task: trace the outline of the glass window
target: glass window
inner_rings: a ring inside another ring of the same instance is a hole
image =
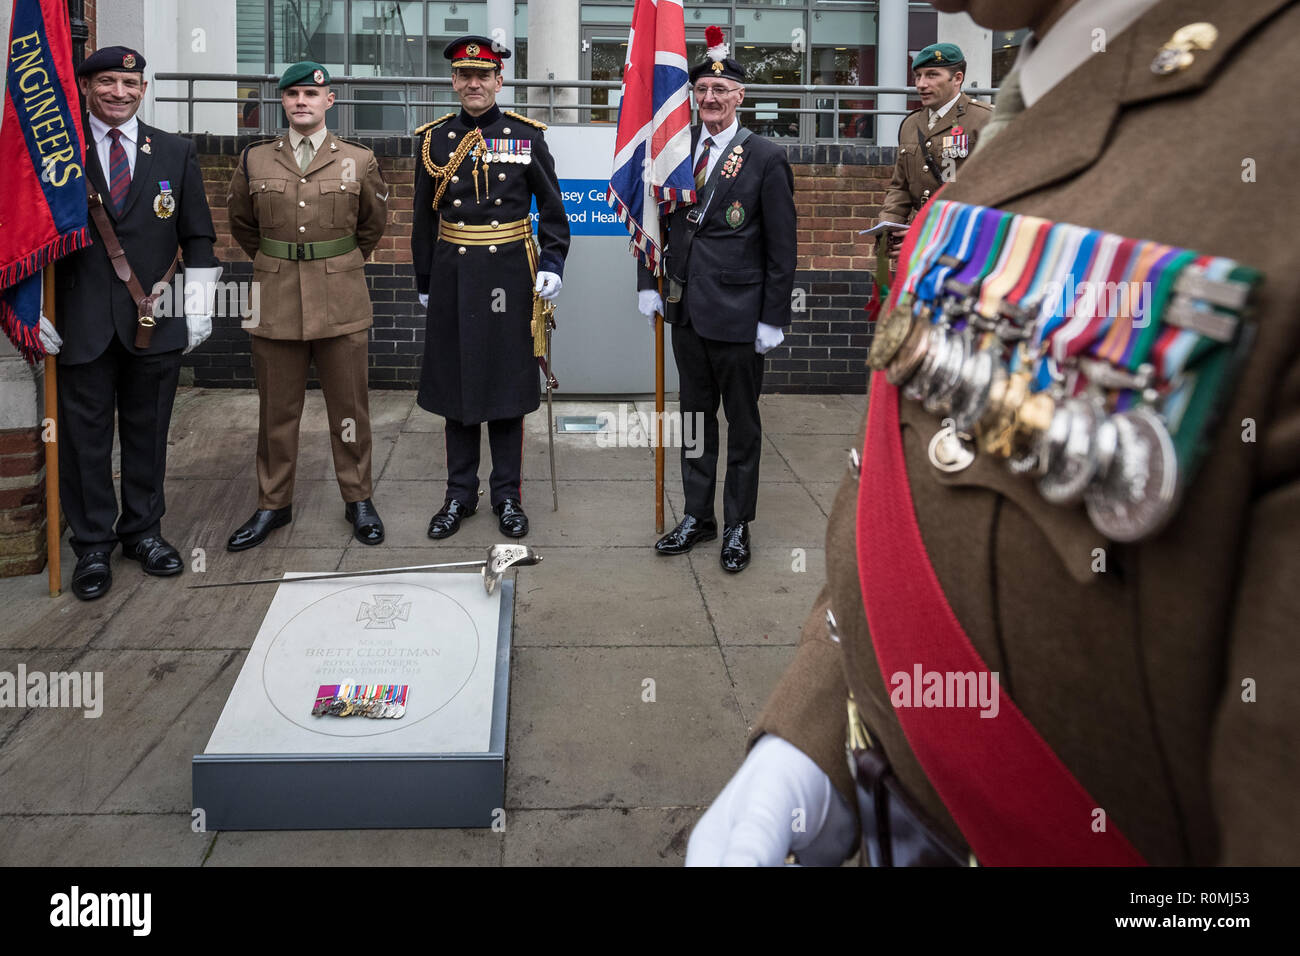
[[[425,75],[423,60],[424,46],[420,41],[425,36],[423,3],[419,0],[412,2],[396,2],[392,0],[352,0],[350,41],[351,47],[350,74],[354,76],[410,76]]]

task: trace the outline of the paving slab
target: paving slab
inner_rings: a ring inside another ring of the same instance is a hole
[[[167,648],[208,650],[250,647],[279,585],[273,584],[226,588],[192,588],[188,585],[238,581],[280,576],[286,571],[337,571],[344,549],[278,548],[267,544],[234,555],[221,549],[208,552],[203,573],[188,571],[173,579],[147,579],[140,585],[140,598],[128,603],[97,635],[93,645],[98,648],[162,649]]]
[[[825,580],[825,547],[807,548],[798,553],[791,548],[766,547],[755,541],[751,563],[742,573],[734,574],[721,569],[713,543],[695,549],[687,555],[699,583],[718,641],[724,648],[729,645],[788,645],[797,643],[802,625]]]
[[[525,479],[523,506],[530,520],[530,533],[522,542],[534,546],[652,546],[654,542],[653,476],[648,480],[563,480],[559,482],[560,511],[553,513],[549,482]],[[386,545],[402,548],[436,545],[426,534],[430,518],[443,504],[445,488],[439,483],[383,478],[375,488],[375,499],[385,523]],[[500,532],[496,516],[491,512],[488,493],[480,496],[477,513],[464,521],[454,538],[444,540],[470,550],[506,540]]]
[[[632,548],[542,548],[543,565],[520,570],[516,585],[516,646],[713,645],[715,640],[690,564],[682,558],[665,558],[648,545]]]
[[[823,482],[805,482],[804,486],[812,496],[818,506],[828,518],[833,508],[840,482],[836,481],[825,481]]]
[[[114,581],[108,594],[91,602],[80,601],[71,591],[71,577],[77,561],[65,537],[61,547],[62,591],[57,597],[50,598],[46,571],[31,575],[0,579],[0,607],[4,608],[0,631],[0,648],[77,648],[87,646],[127,604],[146,578],[137,564],[122,558],[119,551],[109,559]]]
[[[190,813],[178,814],[85,814],[18,816],[0,816],[0,866],[195,866],[200,864],[216,834],[193,831]]]
[[[12,705],[0,706],[0,749],[15,732],[16,728],[38,709],[17,706],[17,693],[20,664],[25,668],[24,676],[39,672],[45,674],[67,670],[77,655],[77,651],[70,649],[53,651],[33,649],[17,650],[0,649],[0,672],[7,674],[14,683],[15,698]]]
[[[0,749],[0,778],[6,782],[0,793],[0,814],[135,812],[191,812],[190,758],[204,748],[245,655],[238,651],[89,651],[72,662],[71,669],[103,673],[103,713],[98,719],[84,719],[82,712],[65,709],[34,709]]]
[[[746,724],[747,733],[751,730],[768,698],[786,669],[794,659],[795,649],[790,646],[757,647],[749,646],[724,646],[723,653]]]
[[[690,833],[703,812],[700,808],[679,807],[675,808],[629,808],[594,810],[524,810],[507,812],[504,864],[508,866],[676,866],[683,864]]]
[[[764,434],[834,435],[856,433],[863,413],[835,395],[768,395],[760,395],[759,405]]]
[[[380,866],[499,866],[505,833],[486,829],[372,830],[344,831],[224,831],[217,834],[206,866],[310,866],[324,869],[337,866],[341,860],[369,860]]]
[[[514,648],[507,774],[507,806],[522,809],[559,809],[664,806],[704,806],[721,789],[741,757],[745,727],[719,649],[699,647],[567,648]],[[654,702],[642,699],[653,680]]]
[[[860,452],[861,438],[855,435],[769,434],[765,437],[791,466],[800,482],[839,481],[848,466],[849,450],[857,446]]]
[[[788,550],[792,547],[821,547],[824,543],[827,516],[799,482],[761,482],[755,521],[751,523],[751,539],[755,547],[779,546]],[[681,512],[684,506],[684,498],[679,482],[666,481],[666,493],[675,513]],[[719,481],[715,494],[715,514],[720,530],[724,519],[723,498],[723,483]],[[711,542],[702,547],[715,549],[720,544]]]

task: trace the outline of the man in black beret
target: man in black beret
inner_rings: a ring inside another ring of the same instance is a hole
[[[186,139],[149,126],[135,118],[147,87],[144,57],[127,47],[113,46],[97,50],[78,67],[79,84],[89,112],[84,120],[88,182],[98,198],[91,201],[93,244],[58,261],[56,268],[58,333],[52,337],[59,363],[60,492],[77,560],[71,588],[80,599],[97,599],[111,588],[110,553],[120,541],[125,556],[141,564],[146,574],[171,577],[184,569],[179,552],[162,537],[167,436],[182,356],[208,338],[220,265],[212,253],[215,235],[194,145]],[[145,295],[167,287],[183,257],[186,294],[161,296],[155,305],[142,307],[126,282],[118,277],[110,257],[119,246]],[[115,412],[121,446],[121,510],[113,485],[112,452]]]
[[[717,411],[721,400],[728,421],[728,455],[723,497],[724,527],[720,561],[724,571],[740,572],[751,559],[749,524],[755,517],[762,436],[758,404],[766,352],[780,344],[792,319],[790,305],[796,261],[796,238],[792,172],[782,148],[740,126],[736,113],[744,98],[744,67],[729,57],[720,28],[707,29],[708,55],[689,72],[703,125],[692,128],[693,165],[699,202],[676,209],[666,221],[665,309],[649,270],[638,266],[639,309],[652,323],[658,310],[672,326],[672,346],[679,373],[681,414],[701,416],[704,433],[704,452],[683,446],[681,461],[686,510],[681,522],[655,545],[658,554],[685,554],[697,543],[717,538],[714,503],[719,442]]]

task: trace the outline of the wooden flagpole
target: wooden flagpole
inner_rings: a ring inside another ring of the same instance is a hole
[[[655,398],[656,420],[655,463],[655,509],[656,533],[660,534],[664,533],[664,481],[665,459],[663,444],[663,425],[665,400],[664,349],[664,321],[662,313],[656,313],[655,330]],[[662,301],[662,276],[658,281],[660,298]]]
[[[61,566],[60,559],[61,515],[59,493],[58,421],[57,400],[57,363],[55,357],[47,355],[44,361],[44,419],[41,425],[43,439],[49,423],[54,425],[49,440],[43,442],[45,450],[45,469],[48,585],[50,597],[57,597],[61,592]],[[55,267],[51,264],[44,266],[42,312],[52,320],[55,313]]]

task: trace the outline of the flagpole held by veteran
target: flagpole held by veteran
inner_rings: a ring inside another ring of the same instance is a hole
[[[639,263],[662,282],[662,232],[659,222],[678,206],[696,202],[695,184],[691,166],[691,96],[687,72],[683,6],[675,0],[636,0],[630,30],[608,200],[631,234],[630,248]],[[639,310],[646,316],[655,338],[656,422],[662,423],[664,416],[664,344],[663,321],[651,303],[663,297],[648,289],[649,296],[639,296]],[[657,432],[655,446],[655,533],[663,533],[664,457],[662,434]]]

